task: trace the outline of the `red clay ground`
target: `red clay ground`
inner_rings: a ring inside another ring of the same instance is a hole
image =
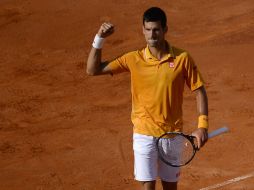
[[[188,1],[180,0],[175,1],[129,0],[107,0],[103,1],[95,0],[53,0],[1,0],[0,5],[0,124],[0,190],[7,190],[117,190],[138,189],[139,185],[133,179],[132,126],[130,119],[131,103],[129,73],[113,76],[87,77],[84,71],[85,63],[94,36],[102,21],[112,21],[116,26],[116,33],[105,43],[103,58],[110,59],[127,51],[145,46],[141,30],[141,16],[144,10],[151,6],[160,6],[167,12],[169,28],[168,38],[170,42],[179,47],[187,49],[195,59],[207,83],[207,90],[209,98],[210,122],[211,130],[227,124],[231,132],[211,140],[198,154],[190,165],[183,168],[179,186],[179,190],[195,190],[250,173],[254,171],[254,137],[254,91],[253,84],[254,60],[253,56],[254,46],[254,8],[252,0],[223,0],[219,1],[209,0]],[[187,123],[186,132],[195,128],[196,116],[195,96],[186,90],[184,106],[184,119]],[[217,189],[224,190],[254,190],[254,177]]]

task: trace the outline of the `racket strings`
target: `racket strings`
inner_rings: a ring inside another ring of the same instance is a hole
[[[181,135],[178,135],[173,138],[163,138],[159,139],[158,144],[159,153],[162,158],[163,159],[170,164],[178,166],[186,164],[192,157],[194,153],[193,152],[193,147],[191,142],[185,137]]]

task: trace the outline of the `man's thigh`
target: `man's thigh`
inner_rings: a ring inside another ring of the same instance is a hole
[[[154,145],[154,137],[150,136],[142,135],[138,134],[134,134],[133,136],[133,140],[134,160],[134,171],[135,179],[138,181],[142,182],[151,181],[155,181],[158,175],[158,170],[157,172],[158,165],[158,161],[157,163],[158,158],[156,148]]]

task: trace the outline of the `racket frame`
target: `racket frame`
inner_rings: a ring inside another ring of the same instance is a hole
[[[181,132],[167,132],[165,133],[159,137],[156,141],[156,146],[158,151],[158,155],[161,160],[165,163],[173,167],[180,167],[188,164],[194,157],[198,149],[194,142],[195,137],[190,135],[187,135]],[[172,136],[172,138],[174,138],[179,135],[182,136],[188,140],[191,144],[193,149],[193,153],[189,160],[186,163],[177,165],[175,164],[173,164],[169,162],[165,159],[164,158],[161,154],[159,149],[159,145],[160,139],[163,139],[163,137],[168,136]]]

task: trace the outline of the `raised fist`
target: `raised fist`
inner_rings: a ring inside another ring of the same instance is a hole
[[[97,34],[102,38],[105,38],[109,36],[114,32],[114,28],[113,24],[109,23],[110,22],[106,22],[102,24]]]

